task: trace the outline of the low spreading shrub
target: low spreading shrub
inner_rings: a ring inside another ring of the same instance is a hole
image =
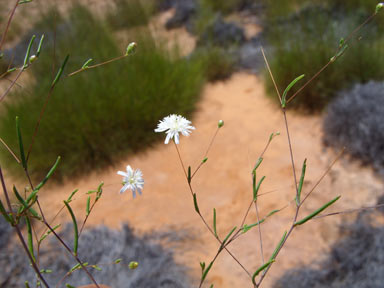
[[[370,82],[364,85],[358,84],[353,89],[343,91],[328,107],[323,126],[324,134],[324,142],[328,145],[339,148],[346,147],[349,154],[361,160],[366,164],[370,164],[380,172],[384,174],[384,124],[383,120],[384,110],[382,103],[384,95],[384,82]]]
[[[274,22],[273,29],[266,28],[266,35],[268,43],[272,45],[270,60],[271,67],[277,82],[281,85],[279,89],[283,89],[294,79],[305,72],[307,80],[322,67],[335,55],[341,38],[347,36],[365,17],[365,13],[358,13],[354,11],[342,13],[338,10],[334,10],[324,5],[311,5],[303,8],[285,18],[280,18]],[[384,36],[376,22],[372,22],[370,28],[363,31],[365,37],[361,39],[359,34],[354,36],[350,43],[349,47],[341,57],[322,74],[302,91],[301,95],[291,102],[293,107],[306,109],[310,112],[322,110],[338,91],[345,89],[356,83],[364,83],[370,80],[384,80],[384,70],[380,68],[384,66],[384,58],[382,52],[384,45]],[[268,93],[275,99],[274,85],[266,73],[266,85]],[[290,93],[295,93],[301,86],[296,84]]]
[[[96,264],[100,267],[101,271],[89,268],[97,282],[107,284],[111,287],[143,287],[184,288],[192,286],[185,267],[175,263],[172,252],[165,249],[156,243],[157,234],[140,237],[135,235],[130,227],[125,224],[120,231],[112,230],[104,226],[85,230],[78,247],[86,257],[90,267]],[[0,253],[0,264],[3,268],[0,272],[0,287],[14,288],[24,286],[24,281],[29,280],[29,283],[34,283],[36,278],[35,273],[31,268],[24,251],[18,244],[9,244],[8,248],[4,246]],[[65,249],[61,247],[56,238],[46,239],[49,244],[44,246],[40,253],[41,258],[40,267],[52,270],[52,273],[44,275],[49,283],[58,283],[67,272],[71,270],[76,264]],[[88,276],[82,271],[75,271],[62,282],[70,283],[76,287],[90,283]],[[71,243],[72,225],[70,224],[59,234],[65,242]],[[135,270],[130,270],[127,264],[131,261],[139,261],[139,268]],[[121,263],[113,264],[116,259],[121,259]],[[2,225],[4,218],[0,218],[0,229]],[[177,236],[175,232],[170,232],[170,236]],[[4,231],[0,230],[1,236]],[[171,239],[164,239],[170,241]]]
[[[153,131],[159,118],[171,113],[190,114],[193,110],[204,80],[204,72],[201,62],[182,59],[155,43],[149,32],[131,36],[138,44],[139,50],[134,56],[106,65],[101,69],[94,69],[65,78],[63,82],[56,86],[40,126],[29,162],[32,176],[43,177],[58,155],[62,156],[61,168],[58,172],[57,177],[78,175],[110,163],[125,154],[135,152],[151,144],[157,137]],[[75,6],[71,12],[69,20],[57,24],[57,62],[61,61],[69,52],[70,58],[65,71],[66,74],[80,68],[89,57],[95,59],[89,65],[101,62],[123,54],[106,28],[83,7]],[[38,61],[38,65],[33,65],[32,72],[35,77],[34,83],[22,90],[18,89],[8,96],[9,101],[2,107],[0,118],[0,135],[16,151],[18,146],[14,127],[15,117],[19,116],[26,149],[31,142],[33,131],[51,83],[52,59],[50,53],[42,53]],[[10,161],[9,154],[2,146],[1,157],[8,168],[17,173],[18,169],[15,161]],[[43,20],[39,27],[45,26],[48,34],[51,27],[50,22]],[[45,46],[45,51],[49,51],[49,47]]]
[[[309,287],[324,288],[358,288],[362,287],[377,288],[383,287],[384,277],[382,270],[384,263],[384,243],[382,240],[384,236],[384,227],[375,225],[372,213],[361,212],[358,216],[355,222],[351,223],[340,229],[341,239],[333,245],[331,251],[326,257],[322,257],[313,267],[299,267],[284,274],[272,287],[277,288],[305,288]]]

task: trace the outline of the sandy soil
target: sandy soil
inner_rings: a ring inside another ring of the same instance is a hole
[[[196,129],[189,138],[183,137],[179,146],[185,166],[191,165],[193,169],[198,166],[216,129],[218,120],[223,119],[225,123],[208,155],[209,159],[193,180],[193,187],[197,195],[201,211],[211,224],[213,207],[217,210],[219,236],[223,237],[236,225],[240,224],[252,197],[251,169],[265,145],[271,133],[280,131],[281,135],[274,139],[258,172],[266,177],[260,193],[273,192],[259,198],[259,210],[261,217],[290,203],[295,195],[286,134],[281,113],[275,104],[266,98],[261,80],[255,76],[239,72],[227,81],[207,85],[192,121]],[[86,192],[96,188],[101,181],[105,182],[104,194],[90,218],[88,226],[104,224],[118,229],[126,221],[140,233],[173,230],[189,235],[175,248],[176,260],[190,267],[191,275],[198,278],[200,271],[199,261],[210,262],[219,247],[218,243],[207,230],[195,212],[192,199],[174,146],[159,143],[156,147],[140,154],[128,157],[102,173],[90,175],[79,181],[67,183],[46,189],[40,199],[49,219],[62,207],[62,201],[76,188],[81,189],[72,205],[80,220],[84,217]],[[328,211],[335,211],[375,204],[377,198],[383,191],[382,182],[374,176],[373,171],[343,158],[334,167],[302,209],[301,218],[338,195],[343,197]],[[274,280],[286,270],[297,265],[307,265],[325,254],[338,236],[338,225],[347,220],[353,219],[353,215],[326,218],[310,222],[293,233],[264,282],[264,287],[271,287]],[[308,158],[307,176],[304,187],[304,193],[308,192],[336,156],[332,151],[325,151],[321,143],[321,116],[304,116],[288,113],[297,172],[299,176],[303,159]],[[217,287],[252,287],[250,280],[229,255],[223,251],[209,274],[207,283],[212,283]],[[228,247],[251,273],[262,263],[257,229],[253,229]],[[285,230],[289,227],[295,208],[291,205],[286,209],[272,217],[262,225],[264,256],[268,258]],[[121,177],[116,174],[116,170],[124,170],[128,164],[143,171],[145,178],[144,195],[133,200],[130,193],[120,195]],[[252,208],[246,224],[257,222],[255,212]],[[65,222],[70,220],[69,214],[63,213],[56,222]]]
[[[225,120],[225,126],[221,129],[205,164],[194,178],[193,187],[198,196],[201,211],[211,223],[212,209],[216,207],[218,218],[218,232],[223,238],[233,226],[240,224],[252,196],[250,169],[262,151],[271,132],[281,131],[281,135],[273,141],[260,168],[259,175],[267,176],[260,193],[275,191],[259,198],[260,215],[265,215],[288,204],[294,197],[293,181],[288,148],[281,113],[273,103],[265,97],[261,81],[255,76],[239,73],[226,82],[207,85],[193,120],[196,130],[189,138],[183,137],[179,146],[184,163],[195,168],[201,160],[220,119]],[[63,201],[73,189],[79,188],[82,194],[96,187],[100,181],[105,181],[105,190],[102,201],[98,204],[89,222],[90,226],[104,224],[118,229],[123,222],[128,222],[140,233],[172,229],[190,232],[190,239],[185,240],[176,247],[176,259],[190,267],[192,275],[199,276],[199,261],[209,262],[217,251],[218,244],[202,223],[194,211],[192,199],[174,146],[159,143],[156,147],[146,152],[124,159],[114,167],[100,174],[89,176],[80,181],[50,188],[41,198],[47,214],[52,216],[61,206]],[[299,215],[304,216],[338,195],[342,195],[341,199],[330,211],[334,211],[374,204],[378,195],[382,192],[382,183],[374,177],[372,171],[341,159],[319,186]],[[296,265],[307,264],[322,256],[337,237],[338,224],[353,216],[337,216],[313,221],[297,229],[288,242],[266,280],[263,287],[270,287],[273,280],[287,269]],[[298,174],[304,157],[309,159],[304,193],[308,191],[336,156],[332,153],[324,151],[321,142],[321,117],[302,117],[289,112],[288,117]],[[218,287],[251,287],[248,277],[226,253],[222,253],[207,279]],[[261,263],[260,249],[257,230],[252,230],[228,247],[250,271],[254,271]],[[291,206],[268,220],[262,226],[264,253],[268,257],[293,217],[294,207]],[[116,174],[116,170],[123,170],[127,164],[142,170],[146,181],[143,196],[133,199],[130,193],[119,195],[121,178]],[[79,195],[73,205],[80,218],[85,206],[86,195]],[[253,208],[246,223],[256,222],[255,212]],[[59,221],[68,221],[70,216],[63,214]]]

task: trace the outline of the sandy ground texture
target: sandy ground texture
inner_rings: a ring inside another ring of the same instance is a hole
[[[271,132],[281,131],[281,135],[273,140],[258,171],[260,176],[267,176],[259,193],[274,192],[259,197],[259,210],[261,217],[290,203],[289,207],[270,218],[261,226],[264,256],[269,257],[284,231],[288,228],[294,214],[293,198],[295,194],[289,153],[282,115],[276,105],[266,98],[262,83],[256,76],[239,73],[226,82],[207,85],[192,121],[196,129],[189,138],[183,137],[179,146],[184,165],[196,168],[203,158],[206,149],[216,129],[218,119],[224,119],[225,125],[220,131],[204,165],[194,177],[192,184],[199,201],[202,214],[212,223],[212,209],[217,208],[218,233],[222,238],[235,226],[239,226],[252,197],[251,169],[265,145]],[[80,189],[77,199],[72,205],[80,219],[85,208],[86,192],[95,188],[102,181],[106,182],[103,197],[97,205],[89,220],[89,225],[105,224],[117,228],[127,221],[140,233],[169,230],[188,232],[190,236],[183,240],[176,248],[176,260],[190,267],[192,276],[199,277],[199,261],[211,262],[219,246],[195,213],[192,199],[174,145],[159,143],[156,147],[140,154],[126,158],[101,174],[91,175],[79,181],[51,188],[40,197],[49,219],[62,207],[62,201],[76,188]],[[305,216],[338,195],[343,196],[328,212],[375,204],[377,197],[382,191],[382,184],[369,169],[360,167],[345,158],[338,162],[301,209],[300,217]],[[354,216],[354,215],[329,217],[313,221],[295,230],[264,283],[264,287],[270,287],[275,278],[291,267],[308,264],[325,254],[338,236],[338,225]],[[299,176],[303,159],[308,158],[307,176],[302,193],[308,192],[334,159],[335,153],[325,151],[321,144],[321,118],[317,116],[300,116],[293,113],[288,113],[297,172]],[[208,281],[218,287],[252,287],[249,278],[227,253],[223,251],[208,276]],[[258,229],[250,231],[228,247],[251,273],[261,264],[261,258]],[[117,170],[124,170],[128,164],[143,171],[145,179],[145,188],[142,196],[133,199],[130,191],[120,196],[121,177],[116,174]],[[255,209],[252,208],[246,223],[250,224],[256,222]],[[63,213],[57,221],[70,221],[69,216]]]

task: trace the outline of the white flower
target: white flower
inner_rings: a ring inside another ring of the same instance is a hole
[[[133,194],[133,198],[137,197],[136,196],[136,190],[141,196],[144,184],[143,175],[140,169],[133,170],[129,164],[126,168],[127,172],[119,171],[118,170],[117,174],[123,176],[123,186],[121,190],[120,189],[120,193],[124,193],[127,189],[131,190]]]
[[[164,119],[159,122],[157,129],[153,130],[156,132],[163,132],[165,131],[167,135],[165,140],[165,144],[168,144],[170,139],[174,138],[175,143],[179,145],[179,133],[180,133],[185,136],[190,136],[188,135],[192,132],[189,130],[193,130],[196,128],[190,125],[192,122],[179,115],[173,114],[162,118]]]

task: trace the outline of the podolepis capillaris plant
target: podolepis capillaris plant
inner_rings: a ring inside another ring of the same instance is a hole
[[[220,120],[211,141],[198,166],[194,169],[184,164],[178,146],[180,140],[179,133],[187,137],[195,129],[187,119],[179,115],[173,114],[164,118],[159,124],[155,132],[167,132],[166,145],[170,140],[174,143],[189,188],[194,209],[206,227],[219,244],[216,255],[208,264],[200,262],[201,276],[199,287],[203,285],[217,258],[225,249],[249,277],[250,281],[254,287],[260,287],[264,279],[295,228],[317,218],[344,213],[348,213],[353,211],[344,211],[319,215],[341,198],[338,196],[303,218],[299,217],[299,212],[301,207],[332,167],[333,162],[310,190],[304,194],[303,187],[307,164],[303,161],[300,178],[297,177],[286,111],[287,105],[305,87],[330,65],[332,64],[348,50],[350,39],[384,7],[380,2],[372,15],[346,38],[342,39],[336,52],[322,69],[314,75],[292,96],[288,97],[291,88],[306,76],[302,75],[294,79],[281,94],[276,84],[263,50],[265,62],[275,86],[280,102],[286,130],[295,187],[295,194],[290,203],[296,205],[295,211],[291,225],[276,242],[275,249],[269,257],[265,257],[262,244],[262,224],[275,214],[285,209],[287,205],[271,211],[264,218],[260,217],[258,210],[260,192],[265,176],[259,177],[257,172],[264,159],[264,155],[272,141],[279,133],[271,133],[264,150],[260,154],[249,174],[252,185],[250,204],[246,210],[242,222],[228,231],[224,237],[219,236],[217,232],[218,220],[216,209],[213,208],[212,225],[201,212],[199,207],[198,194],[192,186],[192,181],[199,170],[208,160],[208,154],[219,132],[224,126],[224,121]],[[19,146],[19,152],[15,153],[0,137],[1,142],[13,156],[23,169],[30,187],[24,191],[24,195],[14,186],[13,191],[17,201],[16,207],[11,202],[10,193],[7,188],[2,171],[0,166],[0,178],[6,201],[6,206],[0,201],[0,212],[4,218],[15,230],[22,245],[37,276],[37,287],[41,286],[50,287],[43,275],[52,271],[39,267],[39,250],[41,245],[49,235],[53,235],[77,262],[63,278],[61,282],[72,273],[77,270],[84,270],[96,287],[100,287],[90,273],[88,268],[99,269],[98,264],[91,264],[82,260],[78,245],[81,234],[89,216],[102,194],[103,182],[98,186],[96,190],[88,191],[85,210],[86,216],[81,226],[70,204],[73,200],[78,191],[72,192],[54,218],[62,211],[67,211],[72,219],[74,239],[72,247],[61,238],[57,231],[60,226],[54,226],[46,219],[39,198],[40,191],[52,176],[59,165],[60,156],[38,185],[34,185],[29,175],[29,169],[28,162],[44,111],[56,86],[63,78],[64,71],[69,55],[63,61],[52,82],[47,97],[36,125],[34,134],[28,150],[24,149],[22,129],[19,118],[16,118],[16,135]],[[257,228],[260,240],[261,264],[255,271],[250,271],[230,252],[228,245],[253,228]],[[25,56],[23,65],[18,68],[9,68],[7,73],[18,70],[17,78],[10,85],[0,99],[3,100],[16,83],[21,74],[33,63],[38,59],[43,42],[44,36],[42,36],[35,54],[30,50],[36,37],[32,37]],[[144,184],[140,170],[134,170],[128,165],[126,172],[117,173],[123,177],[123,186],[121,193],[130,188],[133,193],[140,192]],[[92,59],[85,60],[81,68],[67,75],[68,78],[77,74],[124,58],[132,53],[136,47],[135,42],[128,45],[124,55],[90,66]],[[10,23],[18,5],[29,2],[17,0],[10,16],[0,44],[0,51],[5,39]],[[247,217],[251,210],[254,205],[257,221],[256,223],[246,224]],[[44,225],[44,230],[41,237],[36,237],[35,226],[36,220]],[[26,238],[19,224],[23,219],[26,224]],[[137,262],[131,262],[129,266],[132,270],[138,266]],[[120,258],[113,262],[120,263]],[[30,283],[26,283],[26,287],[30,287]],[[66,287],[74,287],[67,283]]]
[[[338,196],[326,203],[308,215],[303,217],[299,217],[299,213],[302,206],[343,153],[344,148],[311,189],[307,193],[303,193],[303,186],[307,165],[306,160],[304,160],[300,177],[298,181],[296,173],[295,163],[286,110],[288,105],[303,89],[317,78],[329,66],[337,61],[347,50],[354,43],[350,43],[356,33],[363,27],[369,23],[384,7],[384,3],[378,3],[373,13],[360,25],[346,37],[340,40],[338,47],[333,56],[330,57],[328,62],[316,73],[312,76],[292,95],[288,98],[289,90],[306,76],[304,74],[297,77],[288,85],[282,94],[280,93],[262,46],[261,48],[265,63],[273,83],[280,102],[281,111],[282,111],[289,149],[289,156],[291,161],[292,173],[295,190],[295,195],[290,204],[278,209],[272,211],[264,218],[260,219],[258,208],[258,192],[266,176],[263,176],[257,181],[257,169],[262,163],[264,154],[267,150],[274,136],[280,133],[272,133],[270,136],[266,146],[257,160],[251,172],[252,184],[252,200],[240,225],[233,227],[222,239],[217,233],[217,220],[216,209],[213,207],[213,221],[211,225],[199,209],[198,194],[192,186],[192,182],[193,178],[203,164],[207,162],[207,156],[220,128],[224,127],[224,122],[220,119],[217,129],[201,162],[194,171],[182,161],[182,157],[178,148],[179,141],[179,133],[187,137],[195,127],[192,126],[190,121],[179,115],[169,115],[159,122],[158,127],[154,132],[164,132],[167,134],[165,144],[168,144],[170,140],[173,142],[185,177],[192,200],[194,209],[209,232],[219,243],[219,247],[217,253],[207,266],[206,262],[200,262],[201,272],[201,279],[198,287],[202,287],[212,267],[220,253],[225,250],[249,277],[251,282],[254,287],[260,287],[267,274],[294,230],[299,226],[305,224],[311,220],[324,217],[359,211],[366,208],[348,210],[326,214],[320,214],[340,199],[341,195]],[[261,226],[268,218],[281,211],[295,202],[296,207],[290,227],[284,233],[277,243],[273,252],[269,258],[265,259],[263,250]],[[258,227],[261,256],[261,260],[262,264],[252,273],[231,253],[227,246],[249,230],[256,226]],[[249,225],[245,223],[247,217],[251,208],[254,204],[257,218],[257,222]],[[376,208],[383,205],[378,205],[370,208]],[[214,287],[212,283],[210,287]]]

